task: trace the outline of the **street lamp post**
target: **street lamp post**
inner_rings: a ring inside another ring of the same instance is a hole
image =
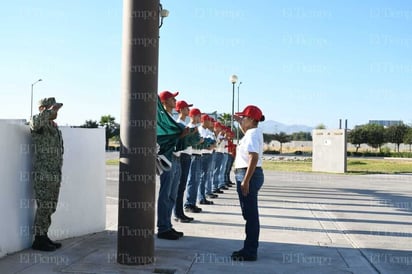
[[[33,86],[37,83],[41,81],[42,81],[42,79],[38,79],[38,80],[31,84],[31,108],[30,119],[32,118],[33,112]]]
[[[237,112],[241,111],[239,109],[239,93],[240,95],[239,91],[240,85],[243,83],[240,81],[237,88],[238,95],[237,98]],[[238,123],[237,132],[237,144],[239,144],[239,133],[240,127],[239,129],[239,125]]]
[[[243,82],[239,82],[237,89],[238,94],[237,101],[237,112],[239,112],[240,111],[239,106],[239,90],[240,86],[242,83]]]
[[[235,75],[232,75],[230,78],[230,80],[232,84],[232,105],[231,122],[231,129],[233,132],[234,121],[234,117],[233,119],[234,113],[234,99],[235,89],[235,85],[238,79],[239,78]]]

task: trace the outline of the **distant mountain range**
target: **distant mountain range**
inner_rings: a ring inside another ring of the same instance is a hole
[[[310,126],[302,125],[288,125],[275,121],[271,120],[267,120],[269,121],[260,122],[258,127],[262,129],[264,133],[273,134],[277,133],[284,132],[287,134],[289,134],[297,132],[311,132],[315,128]]]

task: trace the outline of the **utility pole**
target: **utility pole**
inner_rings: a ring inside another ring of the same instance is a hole
[[[155,164],[156,154],[156,117],[158,78],[158,51],[159,29],[159,0],[123,0],[123,37],[122,60],[122,86],[121,129],[120,134],[121,144],[119,173],[119,194],[118,229],[117,262],[121,264],[134,265],[153,263],[154,259],[155,186],[156,182]]]

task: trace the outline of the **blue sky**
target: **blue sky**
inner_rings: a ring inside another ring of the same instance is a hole
[[[162,5],[171,12],[160,31],[159,90],[180,91],[178,98],[185,100],[206,112],[231,112],[232,86],[229,80],[231,74],[239,75],[240,108],[248,104],[259,105],[268,119],[288,124],[302,124],[313,126],[323,123],[329,128],[337,128],[339,119],[348,119],[349,127],[366,123],[371,119],[400,120],[412,124],[412,91],[412,2],[404,0],[373,1],[279,0],[239,1],[219,0],[197,1],[189,0],[163,0]],[[120,120],[122,1],[118,0],[59,0],[15,0],[3,2],[0,12],[0,34],[2,38],[0,45],[0,98],[3,103],[0,118],[28,118],[30,114],[30,87],[39,77],[44,80],[34,85],[34,103],[43,97],[54,96],[64,103],[57,122],[64,125],[79,125],[88,119],[99,120],[102,115],[110,114]]]

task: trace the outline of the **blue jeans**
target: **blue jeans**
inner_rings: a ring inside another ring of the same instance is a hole
[[[181,170],[180,159],[179,157],[172,156],[172,167],[170,171],[163,172],[160,176],[160,186],[157,205],[157,220],[158,234],[169,230],[172,228],[171,219],[172,212],[176,201],[177,192],[179,183]]]
[[[206,190],[210,191],[210,192],[207,193],[211,193],[211,172],[212,158],[212,154],[203,154],[201,158],[201,177],[199,186],[198,191],[198,200],[201,200],[206,199]]]
[[[184,205],[185,207],[189,206],[193,206],[196,205],[197,192],[198,190],[201,174],[201,156],[199,155],[192,155],[188,177],[186,191],[186,201]]]
[[[222,167],[223,157],[223,153],[217,152],[216,154],[215,152],[213,158],[214,166],[212,173],[212,180],[213,184],[212,187],[213,191],[218,189],[221,185],[222,187],[222,176],[220,176],[220,172]]]
[[[259,215],[258,208],[258,192],[263,184],[264,180],[264,176],[262,168],[257,167],[250,181],[249,186],[249,193],[247,196],[243,196],[240,186],[243,179],[245,177],[246,169],[239,169],[235,171],[235,177],[237,186],[237,190],[238,194],[243,217],[246,222],[245,228],[246,238],[244,242],[243,252],[247,255],[253,256],[257,256],[257,252],[260,229]]]
[[[219,179],[219,184],[218,186],[219,188],[224,186],[226,185],[225,178],[225,174],[228,161],[228,154],[222,153],[222,163],[220,168],[218,177]]]
[[[227,165],[226,163],[224,178],[225,183],[231,182],[230,177],[230,172],[234,161],[234,157],[230,154],[226,154],[228,155]]]
[[[176,200],[174,211],[174,216],[180,218],[184,216],[183,205],[184,192],[185,192],[187,181],[190,169],[191,159],[191,155],[184,153],[182,153],[180,157],[181,171],[180,181],[179,183]]]

